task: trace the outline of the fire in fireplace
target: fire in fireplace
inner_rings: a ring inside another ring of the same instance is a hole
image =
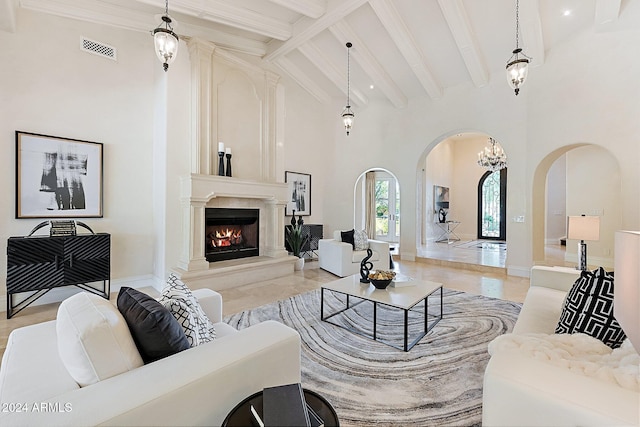
[[[205,258],[210,262],[255,256],[259,256],[259,209],[206,208],[205,213],[206,224],[205,229]]]

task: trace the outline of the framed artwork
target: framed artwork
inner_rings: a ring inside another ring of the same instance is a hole
[[[16,218],[56,218],[103,217],[103,144],[60,137],[16,131]]]
[[[285,181],[288,185],[289,200],[285,208],[285,215],[293,215],[293,212],[298,215],[306,216],[311,215],[311,175],[309,174],[285,171]]]
[[[449,187],[445,187],[436,185],[434,185],[434,212],[438,212],[440,208],[449,209]]]

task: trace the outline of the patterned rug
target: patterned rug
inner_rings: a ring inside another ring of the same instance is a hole
[[[342,426],[388,426],[481,425],[482,387],[483,374],[488,360],[487,345],[494,338],[511,330],[520,310],[520,304],[444,289],[444,318],[408,353],[367,338],[320,320],[320,291],[316,290],[230,316],[224,321],[239,329],[269,319],[278,320],[297,330],[302,338],[302,386],[313,390],[324,396],[335,408]],[[402,335],[402,311],[385,309],[378,306],[379,333],[385,338]],[[341,321],[364,331],[371,330],[372,304],[365,302],[343,316]],[[332,312],[342,307],[345,299],[325,293],[325,303]],[[410,313],[410,331],[418,330],[423,321],[417,313]],[[436,305],[439,311],[439,298],[430,298],[429,313]]]
[[[507,246],[506,242],[502,241],[478,240],[473,240],[469,241],[465,241],[457,242],[451,246],[458,248],[473,249],[496,250],[494,251],[506,250]]]

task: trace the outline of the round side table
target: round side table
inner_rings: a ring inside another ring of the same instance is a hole
[[[263,417],[263,392],[259,391],[246,398],[233,408],[222,423],[222,427],[243,427],[256,425],[252,420],[252,416],[250,408],[253,406],[260,416]],[[307,389],[303,389],[305,399],[308,404],[324,422],[324,427],[339,427],[339,421],[336,413],[333,407],[326,399],[315,392]]]

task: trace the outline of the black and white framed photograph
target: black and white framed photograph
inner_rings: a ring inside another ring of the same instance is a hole
[[[54,218],[103,217],[103,144],[60,137],[16,131],[16,218]]]
[[[295,214],[305,216],[311,215],[311,175],[307,174],[288,171],[285,171],[285,181],[288,185],[289,200],[285,208],[285,215],[293,215],[295,210]]]

